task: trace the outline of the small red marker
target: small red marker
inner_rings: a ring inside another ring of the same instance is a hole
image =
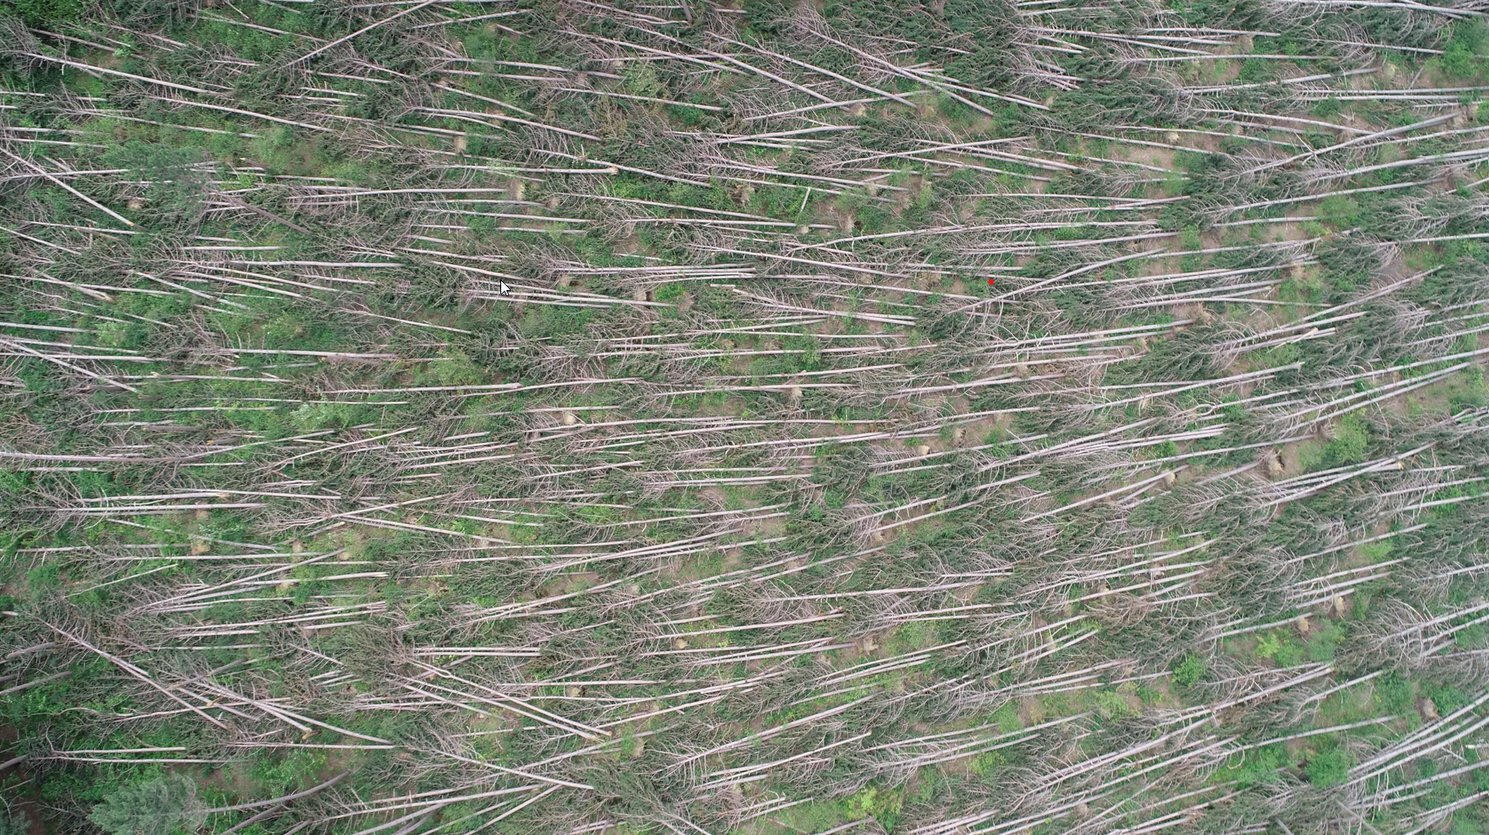
[[[993,286],[995,283],[995,278],[988,278],[987,282],[989,286]]]

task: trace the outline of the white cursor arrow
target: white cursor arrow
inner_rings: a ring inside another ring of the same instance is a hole
[[[505,282],[501,282],[499,286],[499,295],[511,295],[511,289],[509,285],[505,284]]]

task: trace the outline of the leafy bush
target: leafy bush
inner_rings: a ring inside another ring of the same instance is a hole
[[[31,26],[46,29],[56,29],[78,18],[82,10],[82,0],[0,0],[0,14],[9,13],[19,17]]]
[[[1387,714],[1397,716],[1405,715],[1411,712],[1413,704],[1413,692],[1411,683],[1395,671],[1389,671],[1374,682],[1374,698],[1381,711]]]
[[[1481,84],[1489,82],[1489,25],[1481,20],[1459,22],[1453,29],[1452,34],[1438,62],[1442,72],[1458,79]]]
[[[1191,687],[1198,683],[1208,672],[1208,662],[1202,656],[1192,653],[1185,656],[1174,668],[1172,673],[1174,682],[1183,687]]]
[[[893,831],[903,805],[903,795],[898,791],[869,786],[850,797],[844,802],[848,818],[858,820],[871,817],[887,830]]]
[[[196,784],[186,776],[176,774],[124,787],[93,809],[88,819],[111,835],[171,835],[181,830],[194,830],[205,821],[205,810],[197,798]]]
[[[1324,463],[1328,468],[1364,462],[1368,457],[1370,442],[1370,433],[1367,425],[1358,416],[1351,414],[1342,419],[1331,431],[1333,436],[1324,448]]]
[[[1352,760],[1347,751],[1342,748],[1335,747],[1311,756],[1304,767],[1305,774],[1310,783],[1322,788],[1339,785],[1347,781]]]
[[[1304,650],[1298,641],[1291,636],[1279,630],[1272,630],[1261,635],[1257,640],[1256,653],[1259,657],[1274,661],[1279,667],[1291,667],[1301,663],[1304,657]]]

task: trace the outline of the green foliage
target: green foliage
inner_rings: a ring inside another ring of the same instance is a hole
[[[1331,747],[1310,756],[1305,764],[1304,771],[1309,782],[1321,788],[1326,788],[1342,784],[1348,780],[1348,773],[1353,761],[1347,750],[1341,747]]]
[[[343,429],[360,423],[370,414],[366,408],[353,404],[327,403],[307,403],[298,407],[290,416],[296,429],[303,432],[316,431],[326,429]]]
[[[1438,60],[1438,66],[1445,74],[1463,82],[1482,84],[1489,83],[1489,25],[1478,19],[1457,22],[1451,29],[1451,36],[1443,48],[1443,53]]]
[[[1307,655],[1309,660],[1315,662],[1325,662],[1333,659],[1341,641],[1345,639],[1347,632],[1344,625],[1326,618],[1312,620],[1307,640]]]
[[[324,768],[327,755],[322,751],[303,749],[284,753],[265,754],[258,759],[253,770],[254,780],[273,796],[292,792],[313,785],[320,770]]]
[[[869,786],[843,801],[847,817],[851,820],[860,820],[871,817],[887,830],[893,831],[898,820],[903,806],[904,798],[900,790]]]
[[[1368,458],[1371,437],[1368,425],[1354,413],[1343,418],[1331,431],[1332,437],[1324,448],[1323,458],[1325,466],[1331,467],[1362,463]]]
[[[1374,683],[1374,698],[1381,711],[1387,715],[1402,716],[1412,712],[1414,699],[1412,683],[1396,671],[1390,671],[1378,678]]]
[[[931,646],[937,643],[939,639],[937,624],[923,621],[912,621],[897,628],[893,631],[885,645],[885,653],[892,655],[911,652]]]
[[[1054,106],[1054,112],[1064,124],[1084,129],[1105,123],[1142,122],[1147,124],[1164,125],[1175,116],[1178,103],[1177,91],[1155,77],[1131,73],[1127,67],[1099,51],[1092,50],[1072,61],[1072,73],[1099,80],[1099,83],[1085,84],[1059,95]]]
[[[1100,689],[1092,692],[1090,699],[1093,708],[1099,716],[1105,719],[1118,719],[1135,715],[1137,711],[1121,693],[1108,689]]]
[[[443,386],[468,386],[491,382],[490,374],[476,365],[468,355],[457,350],[447,350],[436,359],[428,364],[426,373],[430,383]]]
[[[1426,694],[1435,707],[1439,714],[1447,714],[1462,708],[1470,702],[1470,698],[1461,689],[1450,684],[1434,683],[1427,687]]]
[[[1315,253],[1324,268],[1323,277],[1327,287],[1326,291],[1315,298],[1320,301],[1338,299],[1368,285],[1370,278],[1379,265],[1379,259],[1374,247],[1367,242],[1353,236],[1338,236],[1330,238],[1315,248]],[[1351,225],[1357,216],[1347,214],[1351,210],[1335,207],[1335,218],[1341,226]]]
[[[1205,657],[1191,653],[1184,656],[1174,668],[1172,673],[1174,682],[1181,687],[1192,687],[1200,682],[1205,676],[1208,671],[1208,663]]]
[[[1333,196],[1320,201],[1318,205],[1318,214],[1322,216],[1326,222],[1341,230],[1353,228],[1362,218],[1362,209],[1358,201],[1350,196]]]
[[[989,751],[972,758],[969,763],[971,770],[986,782],[995,783],[1008,763],[1006,755],[1001,751]]]
[[[1261,634],[1257,639],[1256,654],[1260,658],[1271,660],[1281,667],[1291,667],[1302,663],[1305,657],[1304,647],[1292,635],[1280,630],[1271,630]]]
[[[1215,374],[1215,367],[1204,350],[1207,335],[1195,330],[1187,330],[1173,337],[1158,340],[1151,345],[1149,350],[1134,360],[1113,365],[1107,379],[1114,384],[1203,378]]]
[[[188,777],[175,774],[121,787],[90,813],[89,820],[110,835],[174,835],[195,830],[205,819],[204,808],[198,800],[196,784]]]
[[[1216,781],[1233,781],[1241,788],[1272,782],[1279,779],[1281,770],[1289,764],[1288,756],[1282,746],[1273,744],[1242,754],[1239,762],[1232,763],[1215,774]]]
[[[1261,29],[1270,22],[1262,3],[1257,0],[1190,0],[1179,5],[1184,18],[1191,23],[1236,29]]]
[[[11,14],[21,18],[30,26],[47,29],[56,30],[77,19],[85,8],[82,0],[2,0],[0,4],[0,14]]]
[[[1383,673],[1375,640],[1404,603],[1436,616],[1482,600],[1484,414],[1489,397],[1479,366],[1301,438],[1288,412],[1441,369],[1440,356],[1479,350],[1489,283],[1482,185],[1471,170],[1477,90],[1461,91],[1462,120],[1315,154],[1340,140],[1412,124],[1455,95],[1422,89],[1489,83],[1486,26],[1413,9],[1326,5],[1298,17],[1259,0],[1183,0],[1160,9],[1102,5],[1068,13],[1057,40],[1027,36],[1055,12],[999,0],[744,0],[736,12],[693,2],[606,13],[546,2],[444,6],[100,0],[0,0],[7,146],[133,222],[131,227],[20,164],[0,179],[0,341],[0,611],[0,654],[17,668],[0,705],[19,752],[163,747],[220,752],[222,733],[46,627],[68,626],[230,720],[231,689],[402,748],[269,749],[194,786],[173,764],[69,762],[28,773],[56,831],[205,832],[204,805],[250,805],[352,770],[353,777],[309,805],[436,796],[468,784],[477,760],[585,781],[594,791],[516,794],[502,832],[581,827],[730,829],[692,779],[821,749],[831,761],[804,780],[791,768],[744,787],[745,802],[806,801],[738,824],[739,831],[904,831],[963,814],[1036,815],[1051,773],[1153,741],[1170,718],[1228,702],[1216,731],[1246,752],[1209,771],[1153,774],[1034,829],[1144,829],[1186,796],[1185,830],[1220,833],[1291,815],[1338,786],[1352,759],[1483,695],[1465,665],[1489,642],[1489,627],[1456,617],[1453,651]],[[1402,832],[1489,783],[1485,769],[1435,783],[1369,823]],[[1264,508],[1320,468],[1349,467],[1428,444],[1430,453]],[[1300,590],[1403,559],[1337,606],[1294,609]],[[1472,741],[1452,741],[1387,780],[1409,782],[1476,761]],[[472,831],[488,824],[480,797],[393,825]],[[959,744],[963,758],[885,778],[871,763]],[[1173,54],[1186,32],[1266,32],[1249,45]],[[1333,666],[1303,688],[1247,698],[1313,661]],[[614,732],[608,743],[558,731],[530,711]],[[515,688],[519,714],[469,699]],[[1216,379],[1294,363],[1280,375],[1213,386]],[[1388,95],[1339,71],[1369,63]],[[373,813],[336,821],[348,833],[388,823]],[[1286,624],[1214,641],[1212,627]],[[1459,809],[1454,826],[1481,832],[1482,811]],[[992,752],[975,747],[995,731],[1021,740]],[[471,761],[424,757],[455,740]],[[1310,730],[1389,717],[1324,739]],[[349,741],[314,725],[303,745]],[[830,705],[844,713],[773,733]],[[1298,699],[1350,681],[1312,708]],[[740,740],[678,770],[677,759]],[[1419,495],[1441,506],[1397,514]],[[1414,163],[1457,152],[1458,167]],[[1319,385],[1358,373],[1354,390]],[[494,298],[502,276],[523,290]]]
[[[670,283],[658,287],[653,296],[656,301],[675,304],[682,300],[685,296],[687,292],[686,286],[681,283]]]

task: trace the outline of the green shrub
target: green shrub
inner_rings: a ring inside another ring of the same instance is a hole
[[[1304,767],[1305,774],[1310,783],[1322,788],[1340,785],[1348,779],[1348,773],[1353,761],[1345,749],[1335,747],[1311,756]]]
[[[1374,684],[1374,698],[1381,711],[1388,714],[1398,716],[1405,715],[1411,712],[1413,705],[1413,690],[1411,682],[1395,671],[1391,671],[1381,676]]]
[[[1185,656],[1174,668],[1172,674],[1174,683],[1182,687],[1191,687],[1198,683],[1208,673],[1208,662],[1204,657],[1192,653]]]
[[[181,830],[194,830],[205,821],[205,809],[198,800],[196,784],[187,777],[177,774],[123,787],[92,810],[89,820],[111,835],[171,835]]]
[[[46,29],[55,29],[78,18],[83,8],[82,0],[0,0],[0,14],[8,13],[18,16],[30,26]]]
[[[1325,662],[1333,659],[1339,643],[1345,636],[1345,630],[1343,626],[1328,619],[1323,619],[1318,622],[1310,633],[1307,646],[1307,653],[1309,660],[1316,662]]]
[[[1370,441],[1370,434],[1367,425],[1356,415],[1351,414],[1342,419],[1333,429],[1333,438],[1325,445],[1323,463],[1328,467],[1335,467],[1364,462],[1368,456]]]
[[[1297,640],[1279,630],[1275,630],[1262,634],[1258,639],[1256,650],[1257,656],[1273,661],[1282,667],[1290,667],[1300,664],[1304,657],[1304,649]]]
[[[1280,745],[1270,745],[1246,753],[1238,765],[1228,767],[1223,774],[1236,782],[1238,786],[1243,788],[1261,783],[1270,782],[1276,778],[1280,769],[1286,765],[1288,760],[1286,753]]]
[[[845,800],[845,810],[849,819],[860,820],[871,817],[887,830],[893,831],[903,805],[903,795],[898,791],[868,786]]]
[[[1091,701],[1096,713],[1105,719],[1120,718],[1132,716],[1136,713],[1134,709],[1120,693],[1110,690],[1096,690],[1091,697]]]
[[[1459,79],[1480,83],[1489,82],[1489,26],[1479,20],[1461,22],[1456,25],[1438,63],[1444,73]]]

